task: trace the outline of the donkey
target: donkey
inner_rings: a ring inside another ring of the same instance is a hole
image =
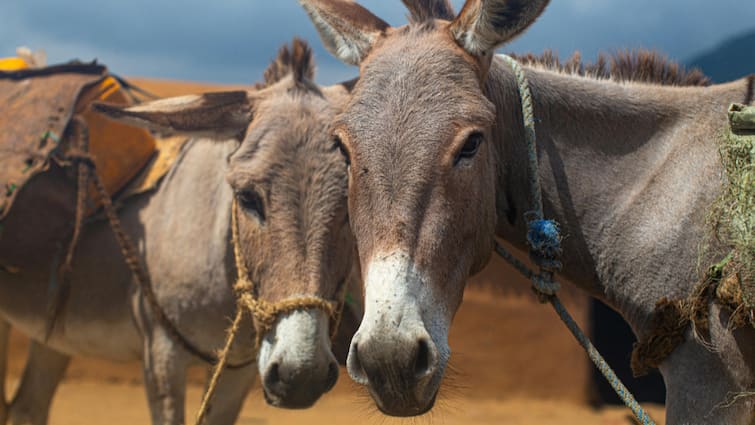
[[[290,49],[284,47],[265,73],[265,84],[257,90],[216,93],[159,100],[122,111],[114,107],[99,107],[111,115],[146,123],[159,131],[203,136],[190,140],[157,191],[127,203],[119,213],[125,231],[138,242],[141,259],[150,276],[159,304],[183,337],[206,354],[222,346],[229,317],[234,317],[236,270],[231,240],[232,206],[236,197],[239,247],[260,301],[273,302],[310,295],[333,301],[344,284],[361,291],[355,261],[355,244],[347,221],[347,169],[327,127],[347,97],[349,84],[319,87],[313,83],[314,67],[311,51],[305,43],[296,39]],[[115,360],[142,359],[148,401],[153,424],[184,424],[185,368],[202,362],[168,333],[134,285],[108,224],[96,221],[85,228],[77,253],[67,310],[46,345],[40,342],[44,333],[47,268],[0,275],[0,312],[7,321],[0,329],[5,344],[9,323],[33,338],[29,362],[8,412],[12,423],[46,424],[50,402],[71,355],[95,356]],[[331,348],[329,315],[317,308],[307,308],[279,315],[255,353],[255,325],[247,316],[228,358],[231,367],[224,371],[206,423],[229,424],[234,422],[258,370],[267,402],[278,407],[306,408],[335,385],[339,369]],[[361,316],[360,306],[354,304],[342,321],[340,338],[351,338]]]
[[[458,16],[447,1],[404,0],[412,13],[410,24],[395,29],[362,7],[348,0],[300,0],[329,51],[346,63],[360,66],[360,77],[333,128],[349,167],[349,214],[358,249],[365,290],[365,316],[351,344],[347,365],[350,376],[367,387],[380,410],[394,416],[420,415],[432,407],[449,358],[448,330],[462,297],[465,280],[488,262],[496,234],[524,251],[529,184],[520,101],[513,72],[493,51],[528,28],[546,8],[548,0],[467,0]],[[639,338],[648,333],[656,302],[663,297],[677,299],[689,295],[699,277],[696,273],[698,246],[704,235],[706,210],[720,191],[722,169],[715,139],[725,127],[727,104],[749,98],[745,79],[708,87],[666,87],[656,84],[574,75],[533,66],[525,69],[532,88],[537,124],[539,161],[546,215],[562,225],[564,276],[621,313]],[[684,341],[660,367],[667,389],[667,423],[706,423],[753,424],[755,399],[730,397],[755,386],[755,329],[727,330],[728,312],[713,302],[707,343],[694,339],[690,328]]]

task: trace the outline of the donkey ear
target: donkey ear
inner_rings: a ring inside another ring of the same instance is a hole
[[[450,30],[457,43],[474,56],[480,57],[493,52],[495,48],[519,35],[533,23],[542,13],[550,0],[467,0],[460,13],[451,25]]]
[[[369,52],[377,39],[384,34],[389,25],[361,6],[349,0],[299,0],[315,26],[325,47],[335,56],[345,63],[352,65],[359,65]]]
[[[103,103],[93,103],[93,109],[114,120],[166,134],[186,134],[222,140],[242,136],[253,118],[253,95],[246,91],[230,91],[174,97],[153,101],[130,107],[125,107]]]

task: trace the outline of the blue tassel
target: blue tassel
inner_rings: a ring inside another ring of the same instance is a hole
[[[560,230],[558,224],[553,220],[540,219],[528,221],[528,226],[527,239],[531,249],[535,253],[540,257],[546,259],[552,259],[558,257],[562,251],[560,245],[561,239]]]

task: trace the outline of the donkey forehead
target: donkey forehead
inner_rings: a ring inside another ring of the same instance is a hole
[[[234,157],[227,176],[230,183],[237,190],[251,187],[262,193],[272,202],[281,201],[285,203],[295,198],[304,198],[326,202],[322,198],[334,191],[345,190],[347,183],[347,170],[346,165],[338,151],[334,149],[329,151],[315,145],[299,145],[290,150],[286,148],[293,146],[282,143],[272,143],[268,144],[263,142],[249,152],[249,156],[244,158]]]
[[[310,168],[319,164],[337,161],[339,157],[334,154],[330,131],[330,125],[335,113],[333,107],[323,97],[306,94],[292,93],[260,101],[255,110],[255,116],[240,147],[230,158],[230,173],[240,173],[252,176],[263,177],[276,168],[285,167],[301,173],[311,172]]]
[[[296,148],[306,145],[317,145],[330,135],[325,131],[336,112],[335,108],[321,93],[309,91],[303,88],[291,87],[284,85],[256,102],[254,117],[248,128],[244,143],[246,145],[261,143],[266,143],[278,145],[285,144],[287,149]]]
[[[495,107],[485,97],[482,91],[477,63],[452,41],[444,26],[440,28],[411,25],[394,31],[375,47],[364,63],[350,103],[339,121],[356,136],[373,136],[377,133],[387,137],[414,138],[434,134],[436,139],[455,132],[460,128],[474,126],[486,127],[493,123]]]

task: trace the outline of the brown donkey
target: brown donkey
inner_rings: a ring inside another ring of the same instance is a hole
[[[342,61],[360,66],[360,75],[350,101],[333,126],[349,166],[349,213],[358,248],[365,287],[365,316],[351,346],[347,366],[354,381],[366,385],[382,412],[402,416],[421,414],[432,407],[450,355],[447,330],[462,299],[465,280],[487,264],[496,234],[524,250],[529,187],[520,100],[512,71],[493,51],[523,31],[543,12],[548,0],[468,0],[457,17],[446,1],[404,0],[414,16],[409,24],[396,29],[349,0],[300,0],[317,28],[326,47]],[[561,223],[564,235],[564,275],[623,314],[639,337],[647,334],[656,302],[663,297],[680,298],[689,294],[697,280],[696,263],[706,210],[720,190],[722,171],[716,139],[725,126],[727,104],[746,99],[746,80],[708,87],[676,87],[578,75],[528,66],[537,122],[538,150],[546,216]],[[667,388],[668,423],[753,423],[754,398],[742,398],[723,407],[732,396],[755,387],[755,331],[751,329],[727,330],[727,311],[712,303],[708,344],[695,340],[690,329],[684,343],[660,366]]]
[[[109,115],[164,131],[204,136],[187,142],[176,163],[155,192],[127,202],[118,214],[125,230],[136,241],[159,304],[181,335],[206,354],[222,346],[229,321],[235,314],[235,296],[232,289],[237,277],[232,239],[232,207],[236,204],[241,256],[257,286],[256,299],[270,303],[313,296],[336,303],[343,285],[361,286],[355,272],[355,243],[347,221],[347,168],[332,140],[329,124],[348,96],[347,86],[318,87],[312,82],[314,67],[309,47],[297,40],[291,49],[283,49],[265,74],[266,84],[257,90],[217,93],[160,100],[125,110],[102,106]],[[143,360],[148,402],[154,424],[184,424],[185,371],[190,364],[206,364],[177,341],[135,290],[119,249],[106,223],[97,222],[87,225],[74,263],[73,286],[67,312],[46,345],[34,341],[23,379],[10,407],[11,423],[45,424],[54,391],[71,355],[85,355],[117,360]],[[262,337],[259,352],[255,351],[255,330],[247,315],[228,359],[232,367],[223,372],[206,423],[229,424],[235,422],[245,396],[259,371],[266,400],[275,407],[308,408],[335,384],[339,372],[330,341],[334,318],[319,308],[306,308],[278,315]],[[11,274],[0,273],[0,310],[2,318],[39,341],[44,332],[48,267]],[[344,314],[341,338],[350,339],[362,314],[359,305],[356,312]],[[8,325],[2,322],[0,336],[6,336]]]

